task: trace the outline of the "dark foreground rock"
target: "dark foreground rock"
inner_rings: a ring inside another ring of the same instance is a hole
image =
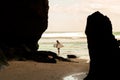
[[[4,64],[2,62],[6,63],[6,60],[9,60],[16,57],[26,56],[27,52],[28,53],[36,52],[39,46],[38,45],[38,41],[41,37],[41,36],[46,29],[47,29],[48,25],[48,11],[49,7],[48,0],[14,0],[4,0],[0,1],[0,56],[2,55],[3,56],[4,54],[4,57],[0,57],[0,63],[0,64]]]
[[[67,55],[68,58],[77,58],[77,56],[75,55]]]
[[[90,66],[89,72],[87,76],[84,80],[109,80],[107,79],[112,80],[119,80],[120,78],[118,74],[120,70],[120,61],[119,63],[120,59],[120,55],[119,55],[120,53],[119,46],[117,41],[112,33],[112,25],[110,19],[106,16],[105,16],[99,12],[98,11],[94,13],[93,14],[88,16],[87,21],[85,33],[86,33],[87,37],[88,46],[90,58],[90,64],[89,68]]]

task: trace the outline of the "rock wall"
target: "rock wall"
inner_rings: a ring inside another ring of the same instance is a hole
[[[88,16],[87,21],[85,33],[86,33],[87,37],[88,46],[90,58],[90,67],[89,72],[87,76],[84,80],[106,80],[108,79],[113,80],[111,79],[115,80],[119,79],[119,75],[117,74],[118,73],[116,72],[120,70],[119,67],[120,67],[119,65],[120,57],[119,53],[120,53],[119,45],[118,45],[117,41],[112,33],[112,25],[110,19],[106,16],[105,16],[101,13],[97,11],[97,12],[94,13]]]
[[[16,0],[2,0],[4,1],[0,1],[0,32],[0,46],[4,48],[5,47],[12,47],[21,45],[25,45],[29,47],[29,48],[33,50],[37,50],[38,46],[37,47],[37,43],[41,36],[43,32],[47,29],[48,21],[48,11],[49,7],[48,4],[48,0]]]
[[[47,28],[48,20],[47,21],[48,17],[48,9],[49,9],[48,5],[48,1],[46,0],[17,0],[19,1],[13,0],[3,0],[5,1],[0,1],[0,11],[1,9],[0,14],[0,43],[4,44],[2,45],[7,45],[11,47],[11,46],[15,47],[13,46],[24,44],[28,45],[31,49],[36,49],[38,48],[34,46],[38,43],[37,42],[40,38],[42,34]]]
[[[48,0],[4,0],[0,1],[0,55],[2,55],[0,58],[1,60],[5,60],[3,59],[1,59],[6,57],[13,58],[17,53],[18,55],[16,56],[22,55],[26,55],[23,53],[34,52],[32,51],[37,51],[38,47],[38,41],[41,37],[41,36],[46,29],[47,29],[48,25],[48,15],[49,7]],[[3,55],[3,54],[6,56],[2,57]]]

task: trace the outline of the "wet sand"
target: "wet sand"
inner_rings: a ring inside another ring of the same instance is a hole
[[[57,61],[57,63],[41,63],[30,61],[10,61],[9,63],[10,65],[6,67],[2,70],[0,72],[0,80],[81,80],[86,76],[86,72],[88,72],[88,63],[86,63],[86,60],[80,59],[76,59],[77,63],[73,62],[69,62]],[[80,76],[83,75],[82,77]]]

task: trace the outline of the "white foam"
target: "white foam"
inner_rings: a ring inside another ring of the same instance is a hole
[[[42,37],[74,37],[72,38],[77,37],[86,37],[84,33],[80,32],[75,32],[77,33],[73,32],[74,33],[70,32],[65,32],[67,33],[43,33]]]

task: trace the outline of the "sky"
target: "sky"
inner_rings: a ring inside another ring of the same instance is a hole
[[[72,31],[73,32],[78,31],[79,33],[79,31],[83,32],[85,31],[86,23],[88,15],[89,15],[95,12],[95,11],[99,11],[103,14],[109,17],[111,21],[114,33],[115,32],[120,32],[120,0],[49,0],[49,6],[48,23],[48,29],[46,31],[50,32],[54,31],[57,32],[61,32],[65,31],[68,32]]]

